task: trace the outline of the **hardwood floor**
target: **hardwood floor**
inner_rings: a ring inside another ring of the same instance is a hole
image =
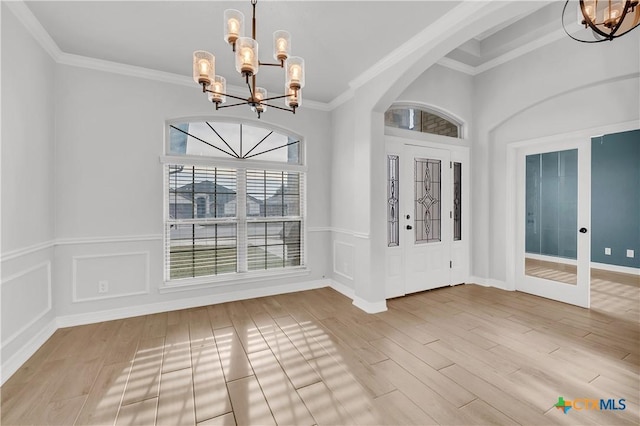
[[[352,306],[350,300],[329,288],[132,318],[58,330],[2,387],[1,424],[37,424],[242,425],[431,424],[465,425],[488,424],[639,424],[639,349],[640,287],[637,279],[610,281],[604,276],[593,281],[593,309],[587,310],[521,293],[469,285],[444,288],[388,301],[389,311],[371,316]],[[554,406],[560,397],[567,402],[583,398],[592,399],[625,399],[626,410],[579,410],[580,405],[565,414]]]

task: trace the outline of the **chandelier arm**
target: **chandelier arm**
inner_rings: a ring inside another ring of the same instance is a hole
[[[299,140],[297,141],[291,142],[284,145],[273,148],[248,156],[246,155],[241,158],[246,159],[260,155],[282,148],[299,143],[300,142]]]
[[[287,111],[295,113],[295,111],[294,109],[286,108],[269,104],[262,103],[263,105],[268,107],[277,109],[285,111]]]
[[[219,106],[220,109],[225,108],[233,107],[243,105],[247,105],[250,103],[246,101],[245,102],[233,104],[227,105],[223,105]]]
[[[284,61],[279,62],[281,63],[267,63],[259,62],[259,66],[270,66],[283,68],[284,66]]]
[[[280,99],[289,97],[293,97],[295,95],[291,94],[287,94],[289,95],[284,95],[272,97],[267,98],[262,100],[263,104],[266,101],[277,99]]]
[[[235,99],[243,101],[248,101],[244,98],[232,95],[225,93],[212,91],[210,90],[206,90],[207,92],[217,94]]]
[[[202,139],[187,132],[172,125],[170,127],[183,133],[199,141],[228,155],[232,157],[239,158],[237,155],[234,155]]]
[[[252,86],[249,82],[249,79],[247,75],[246,81],[249,91],[250,95],[250,99],[253,99],[254,97],[254,92]],[[253,85],[255,88],[255,75],[254,74],[252,79],[253,81]]]

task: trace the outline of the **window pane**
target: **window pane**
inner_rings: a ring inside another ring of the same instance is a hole
[[[247,228],[248,238],[248,270],[254,270],[281,268],[300,265],[301,254],[300,221],[279,221],[277,222],[269,222],[249,223]]]
[[[300,213],[300,178],[299,173],[289,172],[281,172],[249,170],[247,173],[247,216],[252,217],[269,217],[298,216]]]
[[[194,122],[173,124],[169,126],[169,154],[230,158],[253,158],[259,160],[296,164],[300,164],[300,141],[295,137],[276,132],[265,128],[237,123],[208,121],[210,122]]]
[[[169,219],[178,219],[209,218],[232,217],[236,216],[236,174],[235,170],[172,165],[169,168]]]
[[[168,224],[170,241],[169,246],[169,273],[170,279],[176,279],[237,272],[237,237],[236,224]]]
[[[459,138],[459,125],[452,121],[444,117],[434,113],[416,108],[411,107],[401,108],[395,107],[386,111],[385,116],[385,124],[386,126],[446,136]]]

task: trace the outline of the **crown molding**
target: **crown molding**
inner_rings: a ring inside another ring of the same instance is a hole
[[[415,36],[411,38],[379,61],[370,68],[350,82],[350,87],[355,90],[373,79],[385,71],[392,66],[402,61],[426,44],[430,43],[448,33],[450,29],[461,22],[465,22],[477,15],[486,5],[484,2],[468,1],[461,4],[448,11],[448,12]]]
[[[16,1],[6,1],[4,2],[17,18],[41,46],[52,58],[56,62],[63,52],[62,52],[56,43],[27,6],[23,0]]]
[[[499,56],[476,67],[475,68],[476,74],[479,74],[503,64],[559,40],[566,36],[564,30],[558,29],[530,42],[511,50]]]
[[[51,56],[54,61],[60,64],[129,76],[178,85],[192,87],[194,83],[190,77],[178,74],[63,52],[26,5],[24,0],[17,0],[4,2],[45,51]],[[448,12],[432,24],[387,55],[349,83],[349,89],[327,103],[305,99],[303,104],[310,109],[329,112],[353,98],[356,89],[370,81],[395,64],[405,59],[421,47],[446,33],[452,25],[470,19],[486,6],[485,2],[465,1]],[[475,67],[447,57],[442,57],[436,63],[456,71],[475,76],[533,51],[560,39],[565,35],[561,29],[511,50],[493,59]],[[227,86],[229,94],[240,96],[246,94],[243,87],[235,86]]]
[[[448,68],[457,71],[473,76],[478,75],[477,67],[472,66],[445,56],[440,59],[440,60],[436,62],[437,64]]]
[[[194,87],[195,85],[191,77],[173,73],[106,60],[63,52],[27,6],[23,0],[5,2],[18,19],[46,52],[50,55],[53,60],[59,64],[116,74],[183,86]],[[304,105],[308,108],[323,111],[329,111],[333,108],[327,103],[304,99]],[[242,96],[246,95],[246,88],[228,85],[227,88],[229,95]]]

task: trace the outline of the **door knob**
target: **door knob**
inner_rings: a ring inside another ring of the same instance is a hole
[[[583,227],[579,229],[579,232],[585,234],[583,233],[587,233],[587,228]]]
[[[406,229],[409,230],[413,229],[412,228],[412,226],[410,225],[406,225]]]
[[[406,219],[410,219],[410,215],[406,215]]]

